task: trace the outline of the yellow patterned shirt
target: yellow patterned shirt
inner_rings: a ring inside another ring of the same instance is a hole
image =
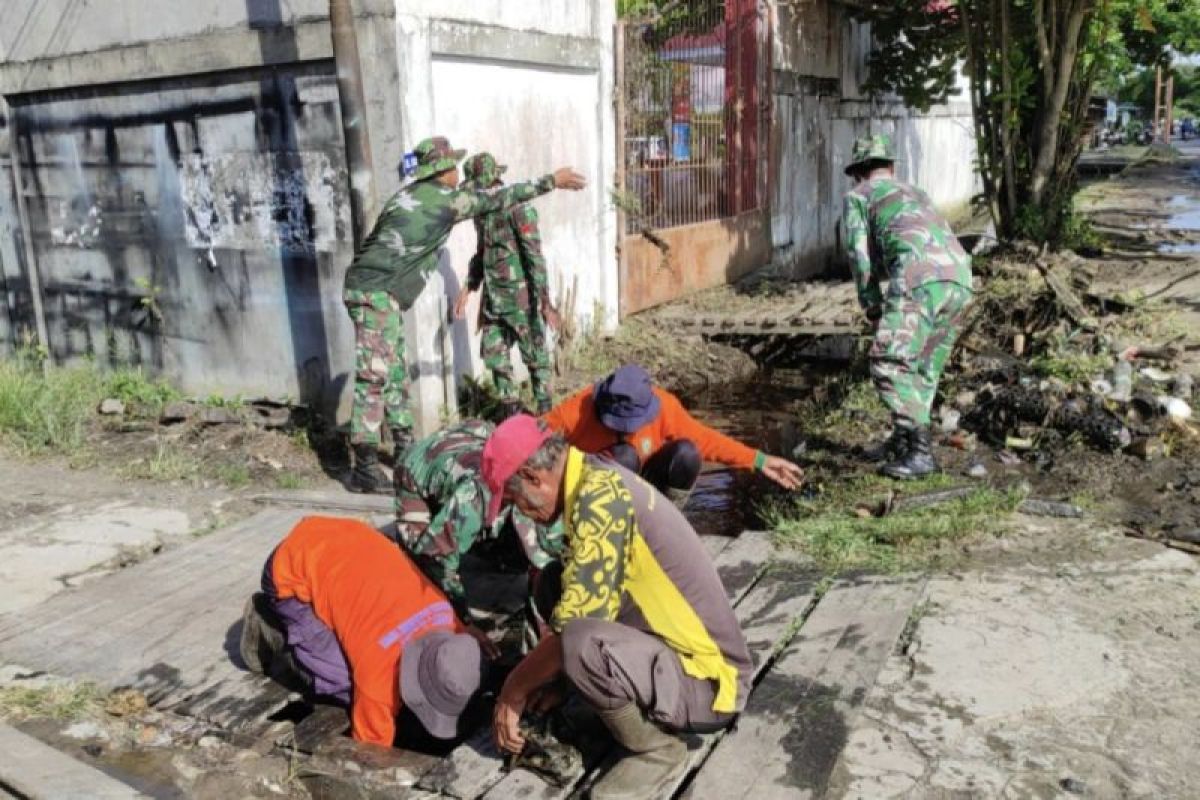
[[[641,478],[617,466],[585,457],[581,451],[569,448],[565,480],[566,545],[561,598],[552,615],[551,626],[558,633],[574,619],[595,619],[623,622],[660,638],[677,653],[688,676],[717,682],[714,712],[734,712],[741,708],[748,692],[752,661],[722,585],[695,532],[678,511]]]

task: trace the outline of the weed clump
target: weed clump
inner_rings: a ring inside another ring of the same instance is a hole
[[[981,487],[964,496],[936,505],[896,511],[877,518],[860,509],[895,488],[895,483],[878,476],[862,476],[848,482],[819,487],[813,496],[775,501],[760,512],[779,545],[799,549],[813,559],[819,567],[833,574],[854,570],[895,571],[928,567],[942,555],[945,544],[969,537],[1002,533],[1007,515],[1013,513],[1023,497],[1022,491]],[[914,494],[946,488],[956,482],[951,476],[937,475],[906,485]]]
[[[49,718],[68,721],[95,714],[103,709],[104,691],[94,684],[88,683],[56,682],[33,686],[8,685],[0,687],[0,721],[19,721],[32,718]]]
[[[107,397],[120,400],[135,413],[157,414],[163,404],[178,397],[178,393],[166,383],[148,378],[139,368],[106,372],[90,361],[44,370],[44,358],[35,350],[25,349],[0,362],[0,441],[24,454],[35,454],[48,451],[65,452],[77,451],[84,440],[98,404]]]

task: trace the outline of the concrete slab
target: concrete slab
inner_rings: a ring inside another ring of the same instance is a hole
[[[1200,677],[1192,666],[1200,659],[1200,643],[1195,635],[1200,593],[1200,561],[1181,552],[1165,551],[1108,563],[973,572],[929,581],[926,608],[905,651],[892,656],[865,705],[864,716],[849,736],[828,797],[1064,797],[1082,787],[1088,797],[1200,797],[1200,775],[1194,756],[1195,720],[1200,714]]]
[[[127,502],[113,502],[91,509],[69,505],[4,530],[0,530],[0,584],[7,586],[0,598],[0,614],[32,607],[66,587],[75,585],[127,562],[136,560],[161,546],[165,538],[185,535],[191,526],[188,514],[177,509],[145,506]]]
[[[0,752],[4,752],[4,758],[0,760],[0,798],[21,797],[30,800],[77,800],[84,797],[94,800],[133,800],[147,796],[99,771],[76,760],[9,726],[0,723]]]

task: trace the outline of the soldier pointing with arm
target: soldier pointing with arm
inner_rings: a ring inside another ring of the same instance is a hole
[[[445,137],[432,137],[419,143],[411,156],[417,161],[411,182],[387,200],[370,234],[363,242],[346,276],[343,298],[356,331],[356,352],[351,437],[355,463],[350,479],[350,489],[361,492],[388,492],[391,488],[377,458],[385,422],[392,434],[396,450],[401,452],[412,442],[412,420],[407,389],[402,312],[412,306],[438,262],[438,253],[456,223],[510,207],[556,189],[581,190],[586,184],[585,178],[566,167],[530,182],[514,184],[490,193],[458,188],[458,164],[465,151],[452,149]]]
[[[867,458],[885,462],[880,471],[893,478],[917,478],[939,469],[931,450],[930,412],[944,365],[961,330],[973,295],[970,261],[950,227],[924,192],[895,178],[891,138],[881,134],[856,140],[846,173],[854,180],[854,187],[845,195],[843,219],[848,254],[862,307],[875,328],[875,338],[869,354],[873,382],[892,416],[893,430],[887,441],[867,451]],[[880,291],[880,280],[889,281],[886,297]]]
[[[514,379],[510,353],[513,344],[517,344],[530,377],[538,413],[546,413],[551,408],[551,368],[546,329],[558,326],[558,315],[550,300],[546,264],[542,253],[537,211],[529,204],[521,203],[503,211],[475,218],[479,249],[472,260],[466,289],[460,293],[455,308],[455,317],[461,319],[464,315],[469,294],[483,287],[481,339],[481,354],[492,375],[506,418],[520,410],[519,389]],[[501,176],[507,168],[485,151],[470,158],[463,167],[467,185],[485,191],[502,185]]]

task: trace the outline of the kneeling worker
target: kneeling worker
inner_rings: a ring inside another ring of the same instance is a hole
[[[488,421],[465,420],[449,426],[417,442],[407,450],[395,471],[397,531],[398,542],[445,593],[461,619],[469,622],[470,614],[459,570],[461,559],[477,542],[497,539],[511,526],[531,567],[539,571],[552,562],[561,550],[561,526],[545,527],[536,525],[519,513],[498,516],[491,524],[484,524],[484,513],[492,497],[480,471],[483,449],[495,427]]]
[[[696,533],[679,511],[636,474],[606,460],[583,454],[529,415],[518,415],[500,424],[484,448],[483,473],[493,493],[487,516],[494,519],[504,501],[543,525],[562,517],[566,526],[561,595],[551,614],[550,631],[509,675],[498,699],[492,724],[498,745],[509,752],[520,752],[524,742],[518,726],[526,705],[541,702],[554,680],[564,673],[629,753],[593,787],[591,796],[600,800],[658,797],[686,768],[687,748],[677,732],[711,732],[725,728],[744,706],[751,684],[752,660],[724,588]]]
[[[251,671],[268,672],[276,658],[289,657],[310,682],[313,693],[350,704],[352,734],[356,740],[387,746],[394,744],[397,714],[406,706],[429,733],[438,738],[455,738],[460,716],[480,685],[484,667],[480,640],[465,631],[446,598],[390,540],[363,521],[316,516],[303,519],[267,559],[263,574],[263,595],[256,595],[247,603],[241,642],[241,655]]]
[[[742,469],[754,469],[786,489],[797,489],[803,478],[803,469],[789,461],[757,451],[695,420],[672,393],[654,386],[648,373],[641,366],[630,364],[621,367],[604,379],[568,398],[546,415],[545,420],[551,428],[563,434],[571,445],[587,453],[601,453],[641,476],[682,508],[698,477],[703,461],[711,461]]]

